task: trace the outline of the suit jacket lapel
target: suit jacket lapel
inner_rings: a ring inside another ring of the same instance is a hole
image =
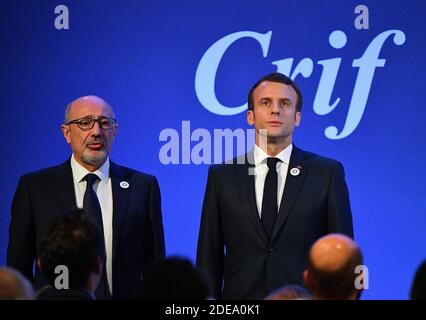
[[[59,200],[60,208],[71,208],[76,206],[76,202],[74,184],[72,171],[70,162],[70,158],[62,164],[58,166],[58,168],[55,181],[51,182],[55,185],[52,189],[53,192],[57,194],[55,198]]]
[[[293,148],[288,169],[283,195],[280,203],[280,207],[275,225],[274,226],[273,234],[272,238],[274,238],[283,226],[287,219],[296,198],[303,184],[304,179],[308,168],[303,166],[304,152],[293,145]],[[292,175],[290,172],[292,168],[298,168],[301,172],[297,175]]]
[[[118,247],[120,236],[122,229],[123,224],[127,211],[129,196],[132,189],[131,183],[126,178],[126,172],[122,168],[111,161],[110,164],[110,173],[112,189],[113,203],[113,248],[112,261],[114,262]],[[121,188],[120,183],[124,181],[129,182],[129,188]]]
[[[238,187],[240,194],[241,202],[243,206],[244,211],[247,215],[250,221],[253,225],[256,230],[263,240],[263,241],[267,242],[268,240],[260,218],[256,203],[255,185],[254,166],[253,155],[253,151],[244,156],[245,158],[244,164],[239,164],[235,165],[237,177]]]

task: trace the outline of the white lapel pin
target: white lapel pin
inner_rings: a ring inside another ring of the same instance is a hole
[[[293,176],[298,176],[300,173],[300,169],[298,168],[293,168],[290,170],[290,174]]]
[[[129,183],[126,181],[121,181],[120,183],[120,187],[124,189],[130,188],[129,187]]]

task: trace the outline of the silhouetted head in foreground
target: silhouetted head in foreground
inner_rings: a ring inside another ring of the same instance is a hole
[[[274,291],[268,295],[265,299],[266,300],[310,300],[313,298],[311,293],[308,290],[301,286],[297,285],[286,285]]]
[[[426,260],[422,262],[422,263],[417,270],[412,284],[410,295],[410,299],[415,300],[426,300]]]
[[[32,285],[28,279],[24,277],[21,273],[14,269],[9,267],[0,267],[0,300],[32,300],[34,297],[34,293]]]
[[[140,292],[138,298],[144,300],[207,300],[210,296],[210,289],[205,275],[195,268],[190,260],[180,257],[171,257],[157,262],[148,267],[145,271]]]
[[[344,235],[338,234],[329,234],[316,241],[311,248],[308,259],[308,267],[304,274],[305,285],[313,292],[315,299],[327,299],[350,300],[358,299],[361,289],[356,289],[356,278],[362,276],[356,272],[356,267],[362,265],[363,261],[362,254],[357,244],[350,238]]]

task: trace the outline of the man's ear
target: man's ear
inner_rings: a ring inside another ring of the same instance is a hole
[[[70,134],[70,129],[69,125],[62,124],[61,126],[61,130],[67,143],[69,144],[71,143]]]
[[[296,111],[295,118],[295,127],[299,127],[302,115],[300,111]]]
[[[254,111],[252,110],[248,110],[247,115],[247,121],[249,125],[254,125]]]
[[[118,125],[117,123],[114,127],[114,137],[117,135]]]
[[[42,263],[40,259],[41,258],[37,258],[37,265],[40,270],[42,270]]]
[[[103,266],[103,262],[100,256],[97,256],[95,260],[95,262],[93,268],[93,272],[99,275],[101,274]]]
[[[306,286],[309,290],[313,292],[314,290],[314,286],[311,280],[310,275],[308,270],[306,270],[303,272],[303,276],[304,282]]]

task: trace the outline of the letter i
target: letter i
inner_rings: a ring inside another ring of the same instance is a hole
[[[340,101],[340,98],[338,98],[330,105],[329,105],[339,69],[342,58],[334,58],[330,59],[318,61],[318,64],[322,65],[323,69],[319,83],[313,106],[314,112],[319,115],[325,115],[333,111],[337,106]],[[344,32],[339,30],[335,30],[330,34],[329,38],[329,42],[332,47],[336,49],[342,49],[346,44],[347,38]]]

